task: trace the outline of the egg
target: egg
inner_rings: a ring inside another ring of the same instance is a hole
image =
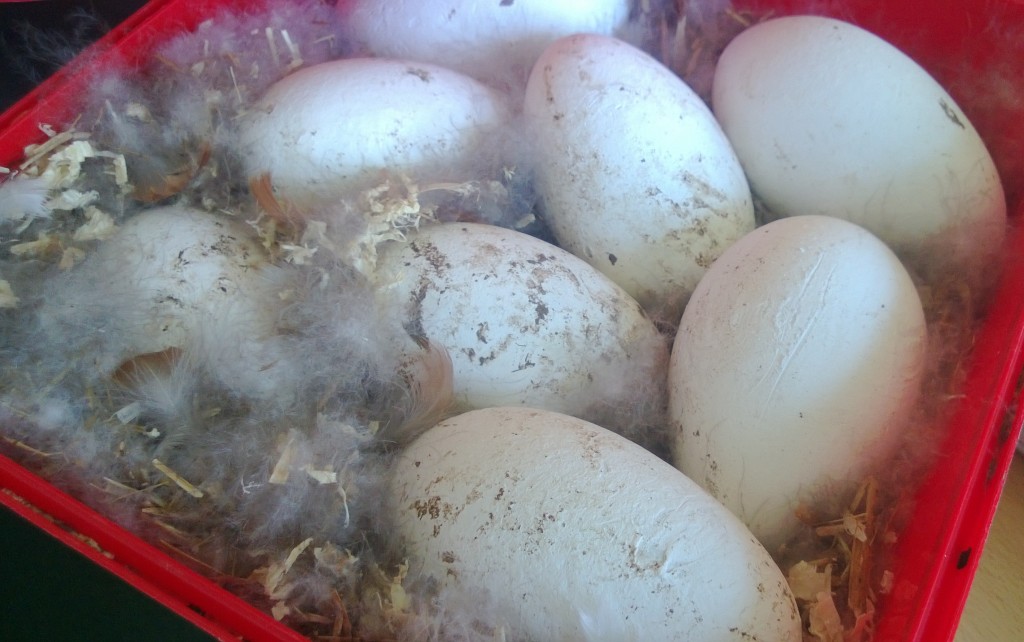
[[[611,35],[621,33],[629,22],[631,3],[627,0],[572,0],[557,2],[530,0],[507,1],[477,0],[401,0],[385,3],[369,0],[347,0],[338,3],[339,15],[350,39],[376,55],[420,60],[446,66],[480,78],[504,81],[525,77],[545,46],[560,37],[583,32]]]
[[[521,407],[502,407],[472,411],[444,421],[423,434],[397,457],[388,486],[387,510],[397,539],[405,544],[410,585],[435,587],[435,606],[459,605],[470,612],[472,622],[498,630],[510,639],[551,640],[608,640],[800,641],[800,618],[783,575],[766,552],[735,517],[684,475],[642,448],[598,426],[562,414]]]
[[[643,431],[664,412],[664,380],[667,364],[667,343],[633,298],[589,265],[555,246],[520,232],[485,224],[451,223],[423,227],[404,242],[383,245],[375,276],[382,313],[404,320],[408,335],[403,351],[415,368],[426,342],[445,349],[452,359],[454,400],[464,408],[510,405],[534,406],[589,418],[600,418],[641,441],[651,439]]]
[[[903,254],[932,257],[949,266],[979,265],[984,269],[1003,240],[1006,214],[1005,196],[993,161],[972,123],[948,93],[913,60],[880,38],[859,27],[835,19],[816,16],[793,16],[764,21],[739,34],[724,50],[715,72],[712,98],[714,112],[738,154],[754,191],[777,216],[817,214],[845,218],[866,228]]]
[[[49,280],[39,319],[43,331],[63,342],[86,340],[97,344],[90,354],[98,374],[111,375],[126,360],[171,349],[187,353],[197,364],[219,374],[225,384],[257,395],[275,388],[273,342],[280,301],[274,288],[279,276],[252,227],[237,219],[176,205],[147,210],[127,220],[112,236],[97,246],[80,265]]]
[[[524,103],[524,125],[532,142],[537,187],[545,217],[560,245],[580,257],[618,283],[658,319],[674,326],[690,293],[708,267],[724,249],[755,226],[750,189],[734,151],[706,105],[672,72],[641,50],[613,38],[594,35],[575,35],[559,40],[546,49],[530,75]]]
[[[884,243],[857,225],[841,219],[812,215],[780,219],[757,229],[725,251],[702,280],[683,314],[670,359],[669,385],[673,462],[738,516],[772,553],[799,531],[795,512],[800,503],[811,507],[862,481],[887,463],[917,399],[924,370],[927,330],[919,296],[904,266]]]
[[[434,65],[403,60],[357,58],[336,60],[297,70],[270,87],[239,126],[239,151],[249,177],[258,178],[267,173],[281,200],[301,210],[330,204],[351,191],[378,185],[387,172],[407,173],[415,180],[446,180],[459,181],[488,177],[501,165],[500,154],[484,149],[500,137],[509,112],[501,94],[462,74]]]

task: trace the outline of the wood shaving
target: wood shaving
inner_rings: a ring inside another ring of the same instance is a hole
[[[122,188],[122,193],[128,193],[134,189],[129,183],[128,175],[127,162],[124,155],[116,153],[100,151],[96,155],[110,160],[110,168],[109,173],[114,179],[116,185]]]
[[[294,430],[289,432],[287,440],[282,447],[280,456],[274,466],[271,474],[267,483],[278,485],[287,483],[296,454],[296,442],[297,434]]]
[[[266,27],[264,31],[270,53],[274,64],[280,66],[281,63],[274,36],[274,29],[271,27]]]
[[[281,599],[286,598],[292,586],[284,584],[284,579],[300,556],[313,542],[313,538],[307,538],[291,549],[288,555],[284,560],[272,563],[268,568],[264,582],[267,593],[272,599]]]
[[[75,247],[65,247],[58,263],[58,268],[65,271],[71,269],[85,258],[86,254],[82,249]]]
[[[45,207],[52,211],[68,211],[86,207],[96,201],[99,196],[98,191],[92,190],[83,193],[77,190],[69,188],[60,192],[46,201]]]
[[[853,635],[858,640],[869,640],[874,628],[875,604],[878,595],[886,592],[880,584],[887,581],[891,589],[893,577],[889,570],[876,576],[875,562],[879,554],[879,548],[893,543],[886,536],[890,531],[882,526],[879,517],[878,482],[873,478],[869,478],[856,489],[849,504],[843,507],[841,517],[814,525],[813,532],[820,540],[823,558],[813,561],[799,561],[789,567],[787,578],[800,608],[806,630],[826,642],[836,639],[851,642]],[[835,638],[834,622],[839,622],[840,638]],[[806,520],[811,516],[805,507],[801,519]],[[827,603],[822,603],[822,596],[828,594]],[[827,584],[822,581],[827,576]]]
[[[832,588],[832,564],[826,564],[823,570],[811,563],[804,561],[800,561],[789,569],[787,576],[788,583],[796,599],[808,601],[816,600],[819,593],[830,592]]]
[[[54,135],[42,144],[30,145],[25,148],[25,153],[26,159],[19,166],[19,170],[26,171],[35,168],[41,161],[46,160],[48,166],[52,161],[51,154],[63,145],[73,141],[89,139],[90,135],[84,132],[78,132],[73,129],[68,130]]]
[[[406,613],[411,609],[412,603],[408,595],[403,586],[403,584],[408,572],[408,564],[407,562],[400,565],[397,573],[392,579],[389,589],[389,600],[393,609],[401,613]]]
[[[844,631],[841,619],[830,592],[820,592],[811,604],[809,611],[809,623],[808,630],[814,638],[823,642],[844,642]]]
[[[76,531],[71,531],[71,535],[76,539],[85,544],[102,555],[103,556],[108,559],[114,559],[114,555],[105,549],[94,539]]]
[[[169,524],[165,521],[160,519],[153,519],[152,523],[156,525],[164,531],[179,540],[186,540],[189,538],[189,534]]]
[[[315,481],[320,484],[338,484],[338,472],[331,470],[320,470],[311,465],[305,465],[300,469]]]
[[[46,165],[39,177],[45,179],[51,189],[60,190],[71,188],[76,180],[81,176],[83,162],[96,156],[96,151],[88,140],[82,139],[74,139],[68,144],[46,157]]]
[[[107,477],[103,477],[104,487],[105,492],[123,497],[127,497],[139,494],[146,491],[131,487],[117,480]],[[147,507],[142,509],[142,512],[149,514],[161,514],[160,509],[156,507]]]
[[[311,264],[314,257],[318,249],[317,247],[311,247],[305,244],[299,245],[283,243],[279,246],[285,262],[300,266]]]
[[[879,594],[883,595],[887,595],[891,593],[894,586],[894,573],[890,570],[884,570],[879,583]]]
[[[107,239],[115,233],[117,229],[113,217],[97,208],[92,206],[85,208],[84,215],[87,221],[73,232],[72,239],[77,242],[83,242],[103,240]]]
[[[301,55],[298,47],[292,40],[287,30],[283,29],[281,31],[281,36],[285,43],[291,57],[291,61],[287,67],[289,71],[295,70],[303,65],[304,61]]]
[[[151,464],[159,471],[173,482],[180,488],[188,494],[196,499],[200,499],[204,497],[203,491],[179,475],[173,470],[158,459],[153,459]]]
[[[137,120],[144,123],[150,123],[154,122],[153,116],[147,106],[137,102],[131,102],[126,105],[124,112],[126,116]]]
[[[19,299],[14,293],[11,285],[7,280],[0,278],[0,309],[13,309],[18,307]]]
[[[331,597],[331,603],[336,613],[336,617],[330,633],[333,638],[338,639],[352,639],[353,633],[353,628],[352,623],[348,616],[347,610],[341,597],[336,590],[332,590]]]
[[[274,619],[280,621],[282,620],[292,612],[291,608],[284,602],[276,602],[271,608],[271,614]]]
[[[121,423],[125,425],[132,423],[138,418],[142,411],[142,403],[135,401],[120,409],[114,413],[114,417]]]
[[[339,577],[345,573],[354,560],[353,555],[348,551],[340,549],[331,542],[327,542],[320,546],[314,548],[313,553],[318,568],[322,570],[326,570],[330,571],[332,575]]]
[[[21,440],[15,439],[6,436],[2,436],[3,440],[8,443],[37,457],[48,458],[54,457],[60,453],[48,453],[37,449],[27,444]]]
[[[420,207],[418,187],[406,175],[400,175],[393,179],[389,178],[377,186],[367,190],[360,196],[358,206],[366,223],[365,233],[354,242],[343,259],[364,274],[372,275],[376,269],[378,247],[385,242],[394,241],[405,242],[407,232],[417,229],[424,220],[434,220],[431,212]]]
[[[61,244],[58,238],[54,235],[41,232],[35,241],[29,241],[16,244],[10,247],[10,253],[14,256],[20,258],[46,258],[49,256],[54,256],[62,252]]]
[[[518,230],[526,228],[536,223],[537,220],[535,215],[532,213],[528,213],[522,217],[518,219],[513,223],[513,227]]]

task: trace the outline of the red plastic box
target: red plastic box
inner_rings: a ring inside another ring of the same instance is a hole
[[[881,604],[876,641],[929,641],[952,640],[994,515],[1024,417],[1019,401],[1024,361],[1024,0],[737,0],[736,8],[773,11],[775,15],[819,12],[855,22],[885,38],[919,62],[947,88],[976,125],[996,159],[1006,188],[1011,214],[1010,246],[997,292],[975,341],[965,388],[938,447],[941,455],[915,494],[914,513],[897,546],[894,590]],[[299,635],[4,457],[0,457],[0,502],[219,639],[281,640],[302,639]],[[93,66],[137,66],[162,38],[194,27],[218,7],[253,5],[239,0],[154,0],[88,51]],[[0,165],[11,166],[21,157],[24,146],[43,139],[37,123],[61,123],[73,110],[75,98],[89,78],[77,67],[75,73],[59,72],[0,117]],[[998,90],[1012,92],[1008,100],[987,101],[985,88],[973,82],[994,66],[1005,66],[1011,82]],[[102,551],[82,540],[83,535],[95,542]]]

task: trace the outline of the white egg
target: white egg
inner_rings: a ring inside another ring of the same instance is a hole
[[[492,0],[400,0],[384,3],[372,0],[348,0],[337,3],[339,14],[350,38],[376,55],[420,60],[446,66],[480,78],[506,80],[516,76],[525,77],[545,46],[560,37],[583,32],[611,35],[620,33],[628,23],[631,5],[630,0],[564,0],[557,2],[542,0],[496,1]]]
[[[617,640],[800,641],[800,619],[785,580],[772,559],[738,520],[689,479],[657,457],[601,427],[560,414],[526,408],[489,408],[456,416],[425,432],[397,458],[390,483],[388,507],[398,536],[407,546],[410,582],[437,586],[436,606],[463,605],[478,622],[498,628],[511,639],[554,640],[612,639]]]
[[[838,490],[858,483],[886,462],[918,395],[923,372],[927,333],[920,299],[906,270],[886,245],[859,226],[832,217],[808,216],[782,219],[759,228],[729,248],[709,270],[686,307],[675,341],[669,368],[670,417],[674,429],[673,460],[681,470],[735,512],[771,552],[797,532],[795,510],[800,503],[814,505],[828,488]]]
[[[149,210],[131,218],[74,269],[51,280],[40,318],[44,331],[56,336],[93,336],[100,347],[93,355],[98,373],[109,375],[125,360],[174,348],[188,353],[192,359],[224,379],[225,384],[255,393],[273,387],[273,373],[266,370],[277,360],[263,343],[273,336],[281,304],[274,291],[276,271],[253,229],[242,221],[181,206],[170,206]]]
[[[974,127],[947,92],[914,61],[875,35],[840,20],[815,16],[794,16],[765,21],[741,33],[724,51],[716,69],[713,91],[713,110],[736,149],[753,189],[778,216],[818,214],[848,219],[868,229],[900,252],[927,253],[953,264],[975,258],[984,263],[1003,241],[1006,210],[1004,194],[993,161]]]
[[[298,70],[274,84],[252,109],[240,128],[240,151],[250,178],[267,174],[282,199],[301,208],[330,203],[348,191],[378,184],[387,171],[409,173],[414,179],[465,180],[490,176],[489,163],[499,163],[497,153],[484,149],[501,131],[509,115],[502,96],[471,78],[439,66],[402,60],[357,58],[333,61]]]
[[[538,187],[544,214],[560,244],[610,277],[657,317],[675,325],[687,298],[707,268],[726,247],[754,227],[752,200],[746,179],[729,143],[705,104],[671,71],[635,47],[607,36],[579,35],[558,40],[545,51],[530,75],[524,107],[524,121],[533,143]]]
[[[423,339],[446,349],[452,361],[455,401],[468,408],[502,405],[535,406],[606,421],[627,432],[634,421],[638,430],[663,411],[667,343],[635,301],[611,281],[576,257],[542,240],[508,229],[480,224],[455,223],[423,227],[405,243],[387,244],[380,254],[376,276],[382,308],[404,321],[409,335],[405,349],[410,356],[421,355]]]

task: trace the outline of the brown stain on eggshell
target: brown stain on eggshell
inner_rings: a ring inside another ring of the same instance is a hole
[[[431,74],[428,70],[421,68],[417,68],[411,67],[407,69],[407,73],[414,76],[418,78],[424,82],[430,82],[432,78]]]
[[[455,505],[445,500],[439,495],[433,495],[426,498],[417,499],[409,504],[409,509],[415,512],[418,520],[427,519],[432,522],[432,537],[436,538],[441,535],[443,525],[453,523],[461,512],[463,507]]]
[[[610,281],[576,258],[535,238],[507,230],[477,224],[461,223],[426,227],[382,259],[387,295],[404,318],[405,331],[414,339],[445,347],[452,360],[455,398],[466,408],[498,404],[539,406],[590,417],[614,430],[636,418],[628,415],[635,398],[627,391],[648,386],[648,378],[636,383],[637,373],[662,370],[660,353],[667,348],[641,307]],[[600,391],[615,385],[622,389],[609,395]],[[613,384],[617,371],[622,384]],[[417,370],[412,360],[406,370]]]
[[[642,639],[696,630],[708,619],[719,632],[733,627],[732,639],[758,639],[742,636],[747,630],[775,639],[796,639],[778,634],[793,627],[778,626],[779,632],[765,633],[746,616],[748,605],[737,607],[735,598],[765,605],[758,608],[760,621],[793,619],[785,612],[787,591],[782,577],[764,554],[742,561],[750,589],[731,590],[729,577],[715,575],[715,563],[707,563],[723,541],[732,541],[723,528],[734,524],[733,518],[718,524],[715,515],[726,515],[723,508],[702,494],[662,496],[666,486],[656,474],[673,470],[659,460],[641,458],[635,446],[568,417],[517,408],[487,408],[452,418],[411,446],[409,469],[398,472],[395,491],[422,498],[420,518],[415,500],[400,518],[403,535],[416,541],[409,565],[462,597],[473,600],[484,590],[496,591],[506,604],[527,602],[519,627],[553,604],[556,610],[568,607],[567,619],[574,621],[580,601],[569,598],[563,606],[567,572],[586,590],[607,590],[620,601],[613,613],[643,614],[645,623],[661,619]],[[712,593],[720,592],[727,601],[721,614],[711,614],[703,591],[691,598],[685,587],[706,579]],[[516,639],[544,639],[540,628],[549,631],[562,615],[545,614],[550,620],[539,627],[511,629]],[[474,506],[445,515],[446,491],[450,496],[481,495]],[[757,548],[737,539],[722,555],[732,560],[741,547]],[[523,429],[527,421],[540,421],[545,428]],[[417,470],[418,450],[429,455]],[[565,639],[570,629],[560,630],[557,639]],[[682,520],[696,528],[679,529]],[[441,491],[437,479],[443,478],[445,491]],[[515,606],[507,614],[519,618]],[[643,507],[645,497],[653,503]],[[688,542],[678,539],[685,532]]]
[[[415,257],[423,259],[427,263],[428,269],[421,272],[417,281],[417,285],[412,291],[409,298],[407,309],[407,321],[404,327],[411,338],[422,346],[428,338],[423,327],[423,303],[429,291],[433,288],[435,283],[442,282],[452,268],[445,255],[433,243],[413,241],[409,243],[409,248]]]

